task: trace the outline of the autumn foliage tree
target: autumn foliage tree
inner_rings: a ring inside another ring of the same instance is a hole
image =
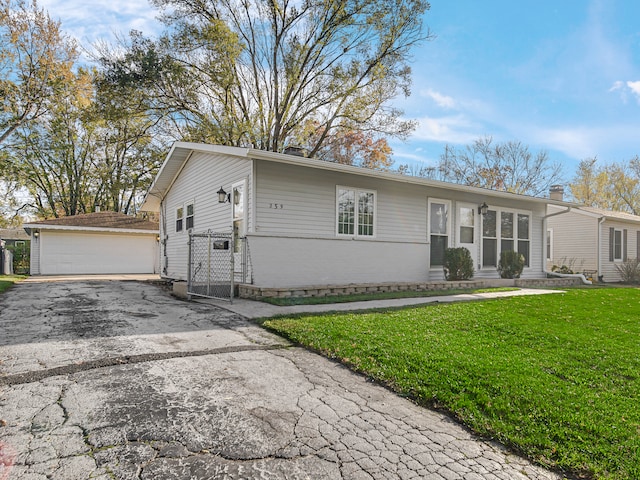
[[[637,156],[626,162],[615,162],[599,166],[597,158],[589,158],[580,162],[575,176],[569,186],[572,197],[577,202],[593,207],[616,211],[620,211],[640,215],[640,157]]]
[[[52,101],[72,76],[72,66],[77,57],[76,44],[61,31],[59,22],[52,20],[46,11],[39,8],[34,0],[30,3],[20,0],[0,0],[0,145],[6,142],[16,129],[41,118],[48,112]]]

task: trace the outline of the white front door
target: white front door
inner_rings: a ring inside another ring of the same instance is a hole
[[[462,204],[458,203],[457,222],[457,236],[457,246],[467,248],[471,254],[473,260],[474,268],[476,271],[480,269],[478,262],[478,243],[477,239],[478,215],[476,211],[476,206],[472,204]]]

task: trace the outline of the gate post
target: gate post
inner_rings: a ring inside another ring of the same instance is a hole
[[[230,261],[230,295],[229,297],[230,303],[233,303],[234,294],[235,286],[235,268],[234,264],[235,250],[236,249],[235,242],[235,233],[232,228],[231,236]]]
[[[191,300],[190,292],[192,291],[192,252],[192,232],[189,232],[188,247],[188,254],[187,277],[187,300]]]

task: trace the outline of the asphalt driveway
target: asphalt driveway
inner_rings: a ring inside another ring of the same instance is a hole
[[[234,313],[218,307],[176,300],[160,287],[149,283],[114,281],[20,283],[0,298],[0,480],[15,479],[304,479],[557,479],[562,478],[535,466],[492,443],[479,440],[445,416],[417,406],[326,359],[291,345]]]

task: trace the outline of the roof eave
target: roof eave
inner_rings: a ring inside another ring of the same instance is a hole
[[[159,230],[125,228],[103,227],[76,226],[62,225],[33,224],[24,224],[23,227],[30,236],[32,229],[43,230],[79,231],[96,232],[121,233],[130,233],[137,234],[158,235]]]

